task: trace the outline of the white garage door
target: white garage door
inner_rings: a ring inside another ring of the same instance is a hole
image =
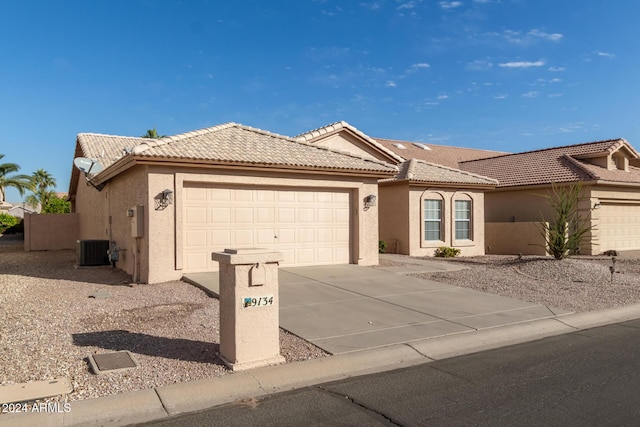
[[[631,250],[640,249],[640,205],[628,204],[610,204],[602,203],[600,211],[600,221],[597,228],[600,236],[600,247],[601,251],[612,250]]]
[[[284,252],[283,266],[292,266],[334,264],[345,264],[350,262],[350,197],[347,191],[323,191],[303,189],[261,188],[257,189],[186,186],[184,190],[183,242],[184,272],[214,271],[218,269],[217,262],[211,261],[211,253],[229,248],[265,248]]]

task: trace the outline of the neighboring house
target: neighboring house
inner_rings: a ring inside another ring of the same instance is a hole
[[[337,122],[295,137],[301,141],[399,165],[399,174],[392,178],[381,180],[379,184],[379,227],[380,239],[387,243],[387,251],[415,256],[431,256],[439,246],[459,247],[463,256],[484,255],[484,192],[495,187],[498,181],[480,175],[460,170],[450,166],[457,163],[457,159],[475,159],[503,153],[439,146],[431,149],[431,145],[370,138],[346,122]]]
[[[378,264],[378,208],[364,205],[378,195],[378,180],[392,177],[397,174],[397,166],[384,161],[339,152],[234,123],[223,125],[159,139],[148,139],[83,133],[78,135],[74,157],[97,159],[105,169],[86,182],[85,174],[74,168],[68,192],[73,211],[79,214],[79,239],[108,239],[120,248],[118,267],[133,275],[134,280],[151,283],[179,279],[186,273],[217,270],[217,264],[211,260],[211,253],[229,248],[257,247],[284,252],[283,266],[351,263],[365,265]]]
[[[13,205],[5,201],[1,200],[0,201],[0,213],[6,213],[11,209]]]
[[[39,210],[38,208],[28,204],[24,202],[19,202],[21,203],[14,204],[8,211],[9,214],[15,217],[24,218],[25,213],[30,214],[38,214]]]
[[[584,198],[579,212],[592,227],[591,232],[586,236],[580,249],[583,254],[599,254],[607,250],[631,250],[640,249],[640,155],[625,139],[614,139],[505,155],[481,160],[463,161],[459,163],[461,169],[497,179],[499,183],[496,189],[485,194],[485,220],[489,223],[511,223],[538,222],[543,217],[548,221],[553,221],[553,214],[541,194],[549,194],[552,183],[565,184],[582,183]],[[504,239],[519,239],[517,235],[504,235]],[[527,253],[526,242],[522,242],[522,252]]]

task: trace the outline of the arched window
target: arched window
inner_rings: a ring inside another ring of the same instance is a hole
[[[472,240],[472,201],[470,197],[466,195],[459,195],[454,199],[455,231],[455,240]]]

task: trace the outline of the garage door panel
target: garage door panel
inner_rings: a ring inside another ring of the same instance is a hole
[[[278,235],[278,239],[277,241],[281,244],[294,244],[295,242],[296,231],[295,228],[289,228],[285,229],[283,228],[279,228],[276,232],[277,237]]]
[[[297,209],[296,222],[299,223],[306,224],[313,223],[314,221],[314,209],[312,208],[299,208]]]
[[[259,245],[273,245],[274,243],[275,230],[272,228],[267,229],[260,229],[256,230],[256,243]]]
[[[284,257],[283,266],[346,263],[350,263],[350,197],[347,191],[324,191],[279,189],[217,188],[184,187],[184,219],[183,248],[185,272],[208,271],[219,268],[217,263],[210,260],[210,253],[232,247],[259,247],[282,252]]]
[[[214,201],[231,201],[231,190],[227,189],[217,188],[211,188],[206,190],[208,195],[207,200]]]
[[[256,214],[257,222],[261,224],[268,223],[275,223],[275,207],[257,207],[256,210]]]
[[[231,223],[231,209],[228,207],[214,207],[209,209],[210,218],[208,222],[215,222],[221,224],[227,224],[227,225]]]
[[[206,240],[207,233],[207,229],[199,229],[197,230],[187,230],[185,233],[185,245],[190,248],[206,248],[207,244],[207,238]]]
[[[218,248],[222,246],[228,247],[232,243],[231,234],[231,230],[227,229],[214,229],[209,232],[210,237],[208,243],[212,247],[214,246]]]
[[[203,206],[201,207],[190,207],[186,209],[186,221],[190,224],[207,224],[207,208]]]
[[[296,255],[296,264],[311,264],[315,263],[314,248],[300,248],[295,251]]]
[[[237,223],[252,224],[254,220],[254,209],[251,207],[238,207],[233,209],[233,222]]]
[[[189,188],[185,188],[185,199],[191,201],[201,201],[203,202],[207,200],[207,188],[187,187]]]

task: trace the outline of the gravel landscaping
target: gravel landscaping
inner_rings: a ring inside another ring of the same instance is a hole
[[[70,378],[74,392],[60,399],[78,400],[228,374],[228,370],[218,358],[219,326],[219,302],[192,285],[179,281],[148,285],[130,284],[130,277],[119,270],[108,267],[76,268],[74,251],[24,252],[22,242],[15,237],[0,236],[0,385],[4,385],[64,377]],[[519,299],[576,312],[605,309],[640,302],[640,259],[617,259],[613,283],[609,268],[612,264],[610,257],[578,257],[560,261],[542,257],[492,256],[438,260],[470,268],[448,272],[414,274],[419,277]],[[132,370],[96,375],[91,372],[87,357],[91,354],[112,352],[119,350],[129,350],[140,366]],[[280,335],[281,351],[288,362],[324,357],[328,353],[281,329]],[[399,266],[403,262],[382,260],[380,265]]]
[[[611,275],[612,258],[579,256],[558,261],[550,257],[530,256],[521,257],[492,255],[488,256],[450,259],[441,261],[459,264],[470,268],[451,272],[414,274],[415,276],[490,293],[514,298],[575,312],[592,311],[622,306],[640,302],[640,259],[617,257],[613,282]]]
[[[210,297],[196,287],[180,281],[149,285],[131,285],[129,276],[119,270],[108,267],[74,268],[74,251],[24,252],[21,241],[0,236],[0,385],[38,381],[60,377],[70,377],[74,390],[65,400],[85,399],[199,379],[224,375],[230,372],[218,358],[219,328],[218,300]],[[117,351],[129,349],[140,366],[132,370],[96,375],[91,372],[87,358],[90,354]],[[288,362],[327,356],[324,351],[293,335],[281,330],[280,335],[281,353]],[[97,292],[109,294],[107,298],[91,298]]]

